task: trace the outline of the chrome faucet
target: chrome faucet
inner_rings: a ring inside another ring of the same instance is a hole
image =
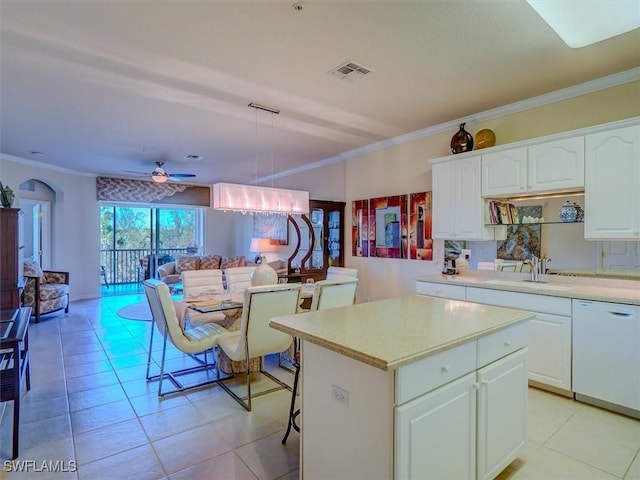
[[[533,282],[537,282],[538,280],[539,264],[539,258],[534,255],[532,255],[530,260],[529,261],[529,262],[531,266],[531,281]]]

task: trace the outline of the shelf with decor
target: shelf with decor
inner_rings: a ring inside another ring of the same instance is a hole
[[[518,226],[584,224],[584,192],[569,192],[550,195],[544,195],[533,197],[520,197],[493,199],[485,199],[485,227],[498,227],[511,225]]]

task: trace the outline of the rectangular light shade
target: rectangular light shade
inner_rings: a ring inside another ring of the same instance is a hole
[[[309,214],[309,193],[304,191],[228,183],[215,183],[213,187],[213,210],[233,211],[247,213],[282,214]]]

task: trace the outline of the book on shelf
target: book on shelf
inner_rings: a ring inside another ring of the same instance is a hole
[[[495,225],[510,224],[519,224],[520,221],[517,207],[510,203],[493,200],[489,202],[489,210],[490,222]]]

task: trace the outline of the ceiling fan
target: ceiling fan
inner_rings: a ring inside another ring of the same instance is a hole
[[[155,161],[157,166],[151,173],[123,170],[123,172],[136,174],[145,176],[150,175],[152,180],[157,183],[164,183],[168,180],[175,181],[180,181],[184,178],[189,178],[196,177],[196,174],[180,173],[174,173],[170,174],[163,169],[164,161]]]

